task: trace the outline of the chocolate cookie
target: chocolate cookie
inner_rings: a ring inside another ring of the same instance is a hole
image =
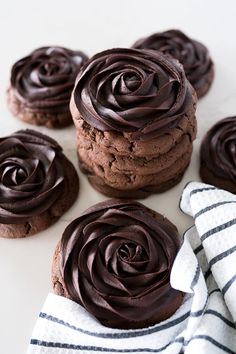
[[[52,269],[52,280],[54,292],[59,295],[64,296],[80,304],[103,324],[108,327],[121,328],[143,328],[160,322],[171,316],[180,307],[184,295],[170,286],[170,274],[174,260],[180,245],[180,239],[177,229],[168,219],[137,202],[114,200],[110,200],[92,206],[66,228],[60,241],[55,251]]]
[[[208,91],[212,83],[214,76],[214,67],[207,48],[201,43],[188,37],[184,33],[179,30],[168,30],[168,31],[157,33],[137,41],[133,46],[134,48],[141,49],[150,49],[163,52],[164,54],[168,54],[177,59],[183,64],[187,78],[193,86],[197,93],[198,97],[204,96]]]
[[[200,153],[200,174],[201,178],[204,182],[229,191],[232,193],[236,193],[236,117],[230,117],[221,120],[214,125],[207,133],[202,141]]]
[[[7,98],[9,109],[15,116],[28,123],[39,125],[44,125],[50,128],[58,128],[66,126],[72,123],[71,115],[69,109],[69,102],[75,79],[81,67],[88,59],[84,53],[79,51],[74,51],[61,47],[43,47],[35,50],[29,55],[16,62],[13,66],[11,72],[10,86],[7,91]]]
[[[69,209],[76,199],[78,194],[79,182],[77,173],[71,162],[66,158],[57,142],[49,137],[33,130],[21,130],[7,137],[0,138],[0,237],[13,238],[18,238],[30,236],[48,227],[58,219],[63,213]]]
[[[196,135],[196,121],[195,117],[196,101],[196,96],[195,92],[185,76],[182,65],[174,59],[157,52],[131,49],[113,49],[95,55],[83,68],[79,73],[71,99],[70,107],[77,132],[77,148],[81,170],[88,175],[88,179],[96,189],[110,197],[129,198],[145,197],[154,192],[161,192],[178,183],[185,171],[190,161],[192,149],[192,143]]]
[[[89,180],[93,187],[104,194],[117,198],[143,198],[153,193],[163,192],[169,189],[179,182],[189,164],[192,152],[192,144],[189,140],[189,138],[187,135],[171,150],[167,153],[158,157],[140,158],[134,158],[130,159],[125,156],[117,156],[108,154],[108,156],[100,151],[95,159],[96,154],[95,150],[86,150],[80,149],[80,166],[82,171],[87,175]],[[104,169],[102,166],[108,166]]]

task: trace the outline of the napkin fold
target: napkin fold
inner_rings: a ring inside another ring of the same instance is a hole
[[[236,353],[236,196],[230,193],[202,183],[191,182],[184,189],[180,203],[180,207],[183,212],[193,217],[195,224],[184,233],[182,245],[174,263],[171,274],[171,286],[186,293],[183,303],[173,316],[162,322],[149,328],[134,330],[125,330],[111,329],[102,325],[81,306],[70,300],[50,293],[45,302],[37,320],[28,349],[28,354],[68,354],[81,353],[85,354],[100,353],[154,353],[175,354],[179,353],[196,354]]]

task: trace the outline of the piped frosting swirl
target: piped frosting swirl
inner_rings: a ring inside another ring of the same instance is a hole
[[[136,42],[132,47],[139,49],[150,49],[158,51],[171,56],[183,64],[187,78],[193,86],[198,94],[199,97],[205,93],[209,78],[209,74],[213,75],[213,63],[206,47],[201,43],[188,37],[184,33],[179,30],[168,30],[168,31],[157,33],[141,39]]]
[[[61,147],[51,138],[33,130],[21,130],[9,136],[0,139],[0,223],[11,224],[15,224],[25,222],[35,215],[39,215],[51,207],[63,191],[64,175],[62,164],[63,155]]]
[[[80,51],[74,51],[61,47],[43,47],[33,51],[31,54],[18,61],[13,65],[11,73],[11,86],[17,99],[24,104],[24,107],[33,112],[40,112],[61,113],[69,111],[69,102],[75,79],[81,67],[88,59],[86,55]]]
[[[224,179],[225,180],[230,180],[236,184],[236,117],[230,117],[221,120],[214,125],[207,133],[204,138],[201,147],[201,163],[206,165],[208,169],[212,172],[212,174]]]
[[[171,287],[170,282],[170,274],[174,259],[179,248],[180,240],[176,227],[161,215],[151,211],[138,202],[114,200],[110,200],[98,204],[90,208],[68,226],[63,234],[60,247],[61,251],[61,274],[69,296],[75,301],[83,306],[103,323],[108,326],[120,328],[145,326],[158,322],[171,315],[177,308],[182,300],[182,294]]]
[[[193,103],[192,98],[193,90],[185,75],[182,65],[173,59],[155,51],[149,50],[123,49],[117,49],[109,50],[99,53],[91,58],[84,66],[77,78],[74,90],[72,95],[77,109],[84,120],[91,126],[101,131],[114,131],[123,133],[128,132],[133,140],[141,139],[143,140],[156,137],[165,133],[171,128],[176,127],[180,119],[189,109]]]

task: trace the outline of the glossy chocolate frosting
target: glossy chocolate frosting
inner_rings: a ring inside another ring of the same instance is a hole
[[[173,314],[182,300],[182,294],[170,287],[170,274],[174,259],[179,248],[180,239],[176,227],[161,215],[151,211],[138,202],[130,201],[110,200],[98,204],[90,208],[68,226],[64,232],[61,242],[61,272],[67,291],[72,299],[83,306],[103,323],[112,327],[123,328],[136,327],[142,324],[150,325],[156,323]]]
[[[171,128],[177,126],[180,119],[188,110],[192,103],[192,88],[185,76],[183,68],[180,63],[173,59],[155,51],[147,50],[123,49],[112,49],[97,54],[88,61],[78,75],[73,93],[73,98],[76,106],[83,119],[91,126],[96,128],[101,131],[133,132],[130,137],[135,140],[153,138],[166,132]]]
[[[13,67],[11,73],[11,86],[17,99],[23,103],[30,111],[39,112],[45,112],[60,113],[69,111],[69,102],[75,79],[81,67],[88,59],[84,53],[79,51],[74,51],[61,47],[43,47],[35,50],[29,55],[16,62]]]
[[[224,179],[232,181],[236,183],[236,117],[230,117],[221,120],[214,125],[207,133],[204,138],[202,142],[200,155],[201,157],[201,163],[206,164],[207,168],[215,175]]]
[[[64,175],[61,164],[61,160],[63,157],[61,147],[51,138],[33,130],[21,130],[7,137],[0,138],[0,223],[11,224],[21,223],[29,220],[29,218],[40,214],[49,208],[57,199],[63,191]]]
[[[188,37],[184,33],[179,30],[168,30],[168,31],[157,33],[142,39],[138,40],[133,46],[134,48],[143,49],[151,49],[163,52],[165,54],[171,55],[173,57],[178,60],[183,64],[187,78],[192,84],[196,91],[200,90],[206,83],[208,79],[208,74],[213,67],[213,63],[211,59],[208,51],[206,47],[201,43]]]

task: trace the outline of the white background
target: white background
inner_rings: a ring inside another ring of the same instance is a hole
[[[211,90],[198,104],[197,115],[199,128],[191,164],[181,183],[171,190],[160,195],[154,195],[142,202],[148,206],[164,214],[174,222],[181,233],[194,222],[179,211],[178,204],[182,189],[189,180],[199,180],[198,172],[199,162],[199,143],[204,133],[216,120],[236,113],[236,0],[230,0],[145,0],[96,0],[72,0],[62,1],[46,0],[36,1],[32,0],[10,1],[2,0],[0,12],[1,57],[0,64],[0,135],[4,136],[21,128],[33,127],[16,120],[7,110],[5,99],[5,92],[8,82],[11,65],[17,60],[36,48],[45,45],[60,45],[83,50],[89,55],[108,48],[130,46],[139,38],[157,31],[175,28],[185,31],[188,35],[201,41],[208,47],[215,63],[215,79]],[[81,187],[77,202],[56,224],[45,231],[30,238],[15,240],[0,239],[0,354],[18,354],[25,353],[37,315],[51,287],[50,281],[51,261],[54,249],[66,225],[87,207],[106,198],[94,191],[80,172]],[[71,127],[60,131],[36,128],[57,139],[64,149],[67,156],[77,165],[75,149],[75,129]]]

